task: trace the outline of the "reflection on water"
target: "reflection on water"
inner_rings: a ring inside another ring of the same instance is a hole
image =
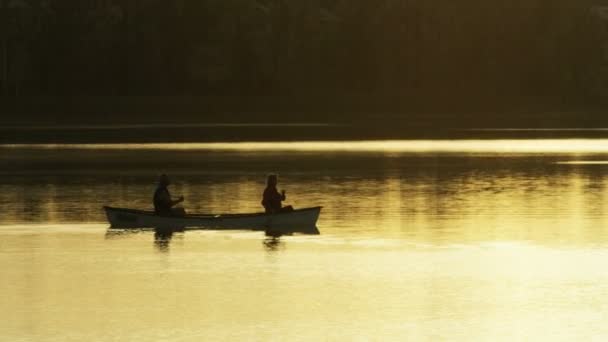
[[[132,230],[112,229],[107,229],[105,233],[105,239],[108,240],[119,239],[127,237],[130,235],[137,234],[138,234],[144,231],[142,230]]]
[[[323,149],[294,149],[289,152],[259,149],[133,149],[4,149],[0,159],[4,166],[0,180],[0,267],[3,271],[0,304],[8,313],[0,326],[0,334],[7,340],[57,341],[100,340],[403,340],[607,340],[608,329],[604,323],[608,308],[601,300],[608,296],[608,214],[608,142],[602,141],[562,141],[548,154],[510,152],[512,145],[489,152],[488,148],[505,142],[486,142],[482,150],[458,152],[382,149],[374,145],[362,150]],[[278,172],[290,204],[296,207],[324,206],[318,225],[324,235],[268,237],[259,232],[161,231],[108,230],[101,207],[107,205],[148,209],[159,172],[171,174],[175,194],[184,194],[189,212],[258,212],[266,173]],[[548,146],[547,140],[519,144]],[[558,149],[573,142],[576,148]]]
[[[155,228],[154,240],[154,244],[158,250],[158,251],[163,252],[168,252],[169,250],[170,244],[174,233],[173,229],[171,229],[157,228],[156,230]]]
[[[300,208],[320,205],[324,207],[319,222],[324,234],[356,235],[408,238],[439,242],[518,238],[557,242],[565,240],[593,243],[606,233],[598,228],[606,226],[606,166],[600,161],[608,159],[608,152],[587,154],[567,153],[540,155],[489,153],[376,153],[365,149],[359,153],[334,151],[262,152],[163,150],[152,151],[132,150],[54,150],[50,153],[34,149],[13,148],[0,158],[6,166],[0,185],[0,205],[5,213],[0,217],[1,224],[17,223],[106,222],[101,207],[105,205],[149,209],[158,173],[168,172],[175,182],[173,191],[186,197],[186,206],[189,212],[215,213],[232,212],[258,212],[266,174],[272,172],[281,173],[281,186],[288,191],[288,203]],[[584,141],[588,148],[606,146],[606,141]],[[527,142],[522,145],[548,145],[547,141]],[[485,148],[499,143],[494,141],[484,143]],[[573,142],[565,141],[556,146],[562,146]]]
[[[608,165],[608,160],[576,160],[574,161],[567,161],[557,162],[558,164],[567,165]]]
[[[121,150],[142,151],[228,151],[271,152],[275,151],[310,152],[353,152],[357,153],[368,152],[391,153],[506,153],[537,154],[590,153],[606,153],[608,149],[608,139],[494,139],[492,140],[415,140],[383,141],[328,141],[306,142],[252,142],[230,143],[159,143],[137,144],[56,144],[0,145],[1,148],[7,151],[37,150],[50,151],[88,150],[103,151]]]
[[[123,239],[127,240],[139,235],[140,236],[149,236],[158,252],[169,252],[171,243],[175,233],[183,233],[183,230],[176,230],[164,228],[159,228],[155,229],[107,229],[105,233],[105,240],[119,240]]]
[[[275,252],[285,247],[284,243],[281,241],[281,237],[279,236],[269,236],[264,239],[263,244],[265,248],[268,252]]]

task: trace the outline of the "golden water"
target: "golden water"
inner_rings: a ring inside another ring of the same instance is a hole
[[[126,146],[122,148],[46,146],[14,146],[0,148],[0,161],[4,165],[0,187],[0,268],[3,274],[0,283],[0,341],[75,341],[358,340],[469,340],[603,340],[608,338],[608,270],[604,265],[608,260],[608,140],[579,140],[575,141],[513,141],[501,141],[419,142],[428,147],[416,149],[416,142],[403,142],[365,143],[294,143],[280,146],[280,151],[267,145]],[[298,207],[323,204],[318,236],[294,236],[269,239],[256,232],[216,232],[194,231],[167,236],[150,232],[108,231],[100,207],[107,205],[147,208],[158,172],[167,172],[174,178],[173,194],[184,194],[189,211],[212,212],[257,211],[266,172],[278,172],[289,202]]]

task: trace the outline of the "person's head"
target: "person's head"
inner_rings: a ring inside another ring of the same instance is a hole
[[[267,186],[271,187],[275,187],[277,185],[278,179],[277,175],[275,174],[269,174],[267,178]]]
[[[165,174],[162,174],[159,179],[159,185],[165,187],[171,185],[169,177]]]

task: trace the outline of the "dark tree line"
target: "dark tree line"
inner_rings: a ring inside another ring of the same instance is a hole
[[[371,92],[384,93],[439,94],[465,90],[472,92],[566,96],[603,96],[608,88],[608,19],[600,5],[588,0],[198,0],[0,0],[0,93],[7,95],[154,95],[328,93]]]

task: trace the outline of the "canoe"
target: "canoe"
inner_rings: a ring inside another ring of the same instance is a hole
[[[104,209],[108,220],[112,228],[124,229],[129,228],[157,228],[180,229],[202,229],[225,230],[274,230],[290,232],[305,232],[311,230],[316,230],[316,224],[322,207],[315,207],[274,214],[259,213],[243,214],[189,214],[183,217],[171,216],[160,216],[151,211],[106,207]]]

